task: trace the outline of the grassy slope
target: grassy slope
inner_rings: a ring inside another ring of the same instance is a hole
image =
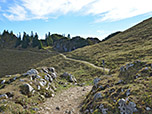
[[[46,53],[39,51],[41,52],[22,51],[16,50],[2,49],[4,50],[0,50],[0,77],[4,76],[5,75],[20,73],[22,73],[26,71],[31,68],[33,68],[33,65],[39,62],[44,59],[49,57],[53,55]]]
[[[152,18],[146,20],[131,28],[119,34],[104,42],[91,46],[84,47],[71,52],[72,53],[67,53],[67,56],[70,57],[85,60],[95,64],[99,66],[102,66],[102,60],[104,59],[106,62],[106,67],[111,69],[115,69],[120,67],[120,65],[127,63],[125,62],[130,62],[136,59],[138,59],[146,61],[151,61],[152,59],[152,43],[151,45],[152,39]]]
[[[29,49],[27,50],[12,50],[6,49],[4,50],[0,50],[1,59],[0,60],[0,76],[2,77],[6,75],[12,74],[23,73],[28,70],[32,68],[43,67],[47,66],[48,67],[55,67],[55,68],[58,72],[59,76],[60,75],[65,72],[68,72],[75,76],[79,81],[80,82],[85,82],[83,81],[90,82],[91,82],[94,77],[97,77],[104,73],[101,72],[103,70],[97,69],[87,64],[75,61],[65,59],[65,58],[58,53],[53,51],[52,52],[44,51],[39,51],[35,50],[30,51]]]

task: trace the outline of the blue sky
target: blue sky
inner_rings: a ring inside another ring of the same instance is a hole
[[[46,32],[63,34],[68,35],[66,34],[71,34],[71,36],[93,37],[97,37],[100,39],[102,39],[111,33],[118,31],[122,31],[150,17],[152,13],[151,0],[0,0],[0,30],[2,33],[4,29],[11,31],[11,30],[16,34],[24,32],[24,31],[30,34],[31,31],[37,32],[40,38],[44,38]]]

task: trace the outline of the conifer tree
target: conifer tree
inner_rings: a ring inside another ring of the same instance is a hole
[[[39,41],[39,44],[38,48],[41,49],[43,48],[43,45],[41,41]]]
[[[16,41],[15,48],[19,46],[21,43],[21,34],[19,32],[19,36]]]

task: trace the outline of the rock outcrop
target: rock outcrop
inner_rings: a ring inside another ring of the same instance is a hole
[[[81,109],[84,114],[100,113],[103,114],[135,114],[133,113],[141,114],[139,113],[145,114],[152,113],[151,106],[152,108],[152,98],[151,89],[152,83],[151,85],[152,77],[152,64],[140,61],[134,61],[136,62],[129,63],[125,65],[120,68],[120,72],[117,75],[119,76],[111,77],[102,76],[99,78],[95,78],[93,82],[94,86],[93,85],[92,89],[88,95],[87,95],[85,101],[84,99],[83,105]]]

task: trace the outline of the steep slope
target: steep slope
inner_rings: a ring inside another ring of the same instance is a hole
[[[106,64],[106,67],[112,69],[118,69],[121,65],[127,63],[125,62],[130,62],[136,59],[140,59],[146,61],[152,60],[152,43],[151,45],[152,37],[152,18],[150,18],[146,20],[121,33],[120,33],[106,41],[100,43],[95,45],[89,46],[82,48],[76,50],[71,52],[72,53],[67,53],[67,56],[73,58],[85,60],[93,63],[99,66],[102,66],[102,60],[105,60]]]

